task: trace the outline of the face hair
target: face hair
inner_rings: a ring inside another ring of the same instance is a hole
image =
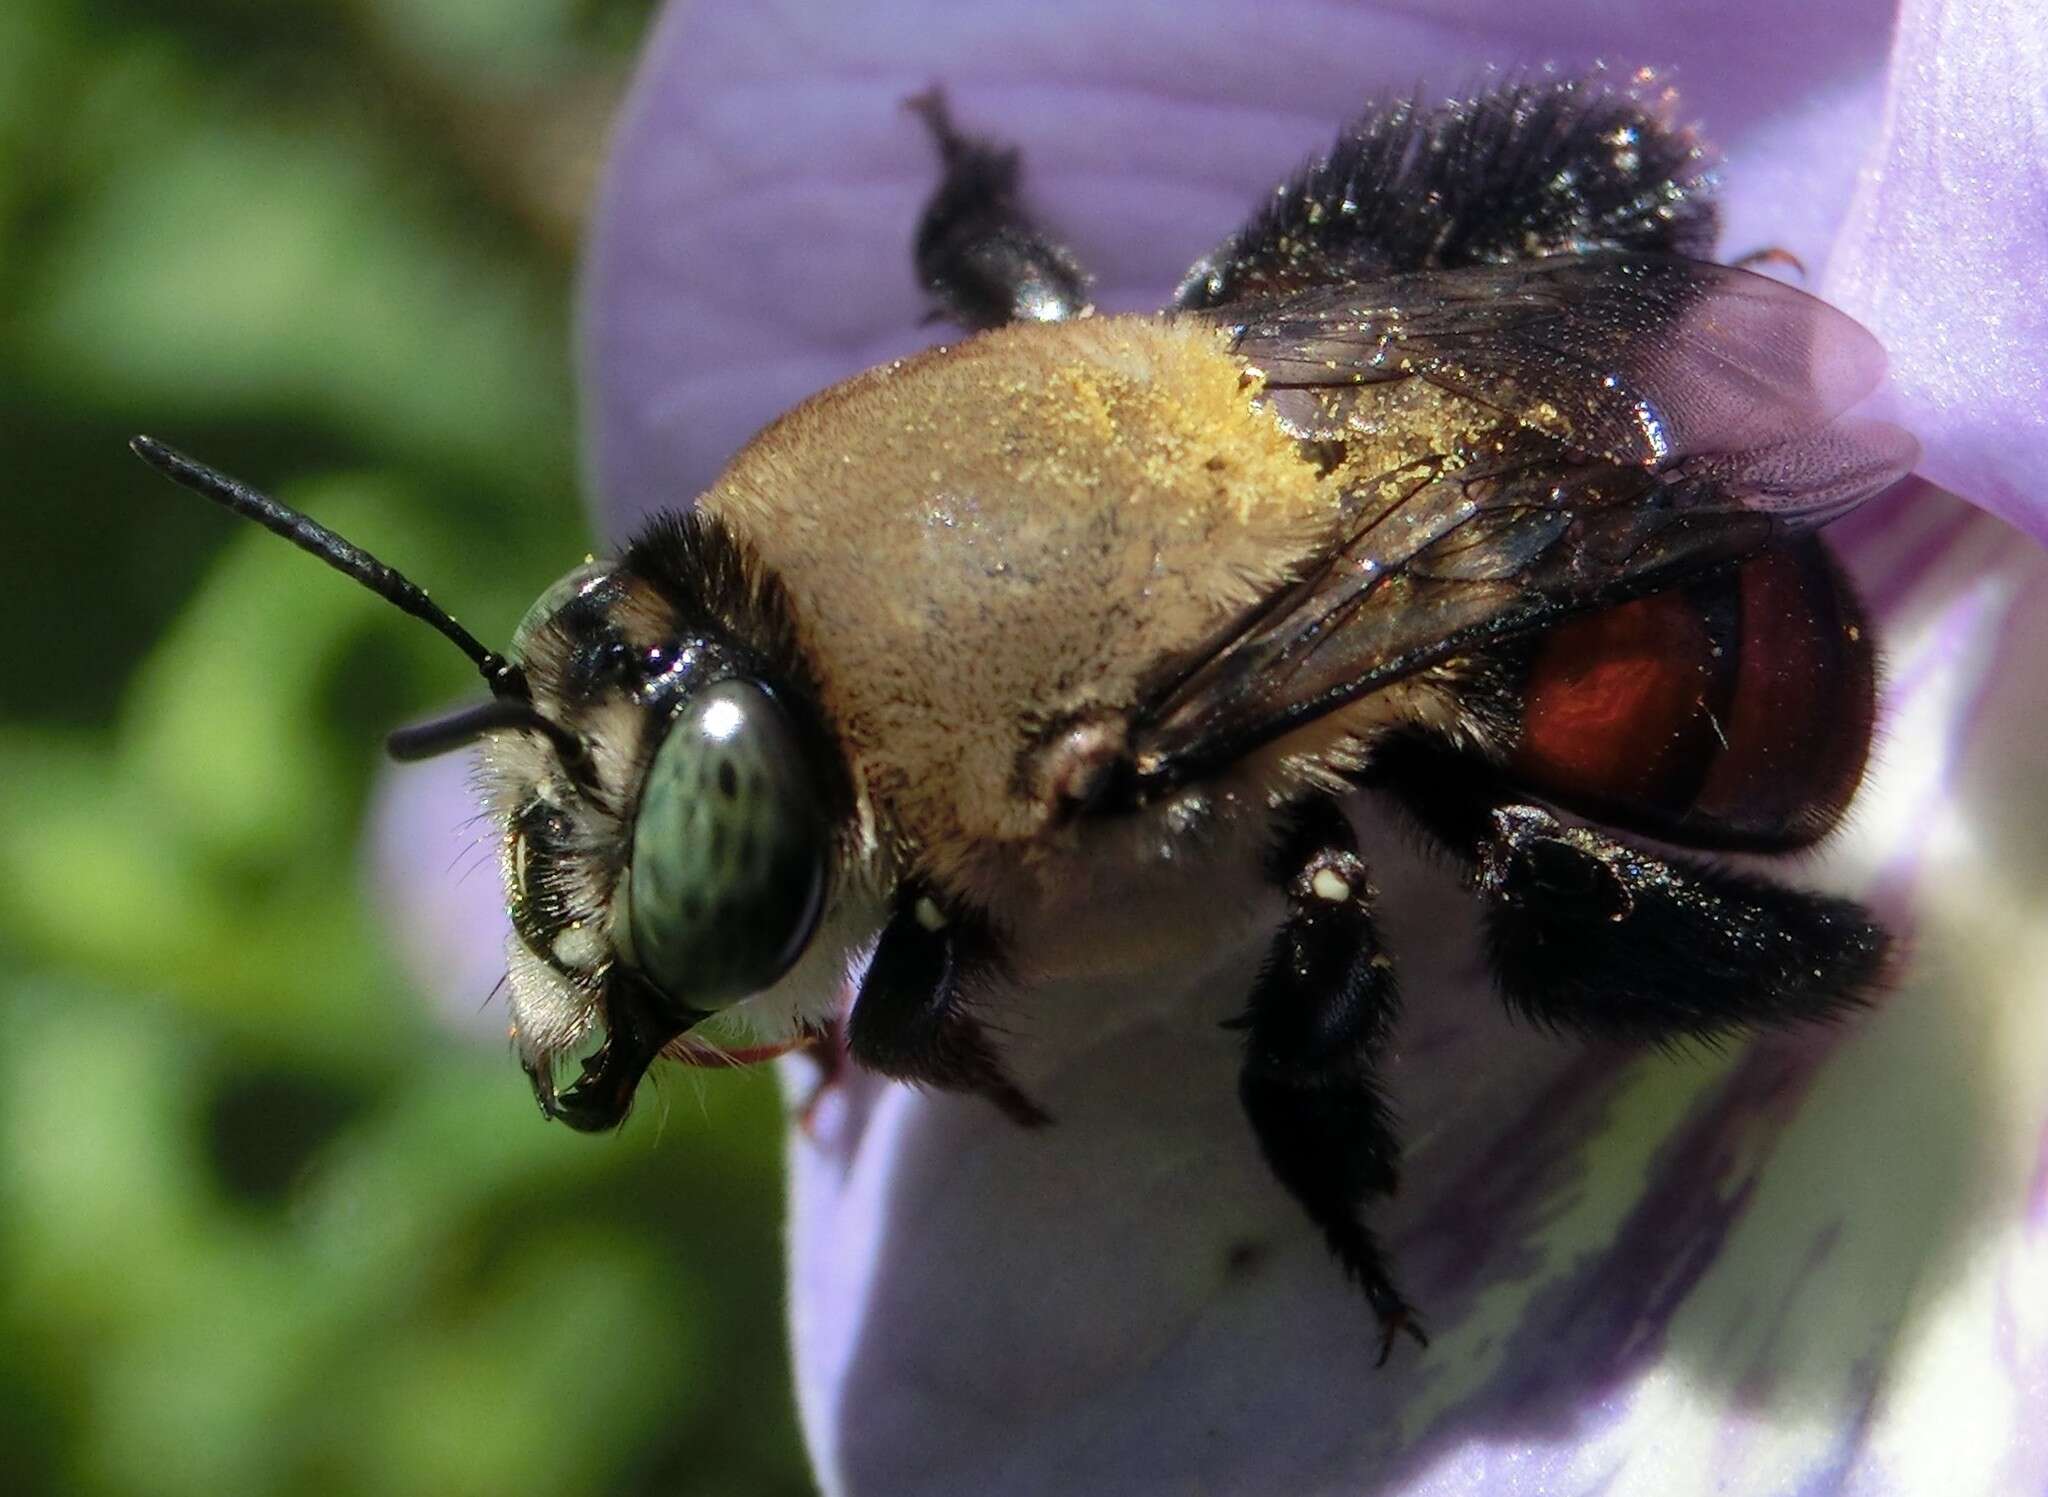
[[[488,732],[505,729],[538,732],[550,741],[572,772],[587,761],[587,748],[577,736],[541,715],[531,704],[530,690],[520,667],[482,644],[402,574],[324,526],[275,499],[148,436],[137,436],[128,443],[132,452],[174,482],[275,533],[349,577],[408,614],[424,621],[456,645],[475,664],[492,690],[494,701],[389,735],[387,750],[398,761],[418,760],[462,747]]]

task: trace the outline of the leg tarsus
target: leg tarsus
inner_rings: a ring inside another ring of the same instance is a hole
[[[1089,312],[1088,279],[1073,255],[1034,222],[1019,200],[1020,152],[1015,148],[962,133],[953,122],[943,90],[936,86],[904,102],[927,125],[940,154],[943,176],[926,204],[916,233],[914,256],[917,278],[936,299],[945,315],[972,329],[985,329],[1016,321],[1059,321]]]
[[[826,1096],[842,1081],[847,1057],[845,1020],[836,1015],[823,1025],[818,1041],[803,1052],[816,1067],[816,1075],[809,1088],[792,1104],[791,1111],[800,1131],[814,1142],[817,1138],[816,1115]]]
[[[1400,1335],[1405,1334],[1412,1338],[1420,1348],[1427,1349],[1430,1344],[1429,1338],[1410,1306],[1403,1304],[1391,1314],[1381,1318],[1381,1346],[1375,1362],[1375,1368],[1383,1368],[1389,1359],[1395,1342]]]

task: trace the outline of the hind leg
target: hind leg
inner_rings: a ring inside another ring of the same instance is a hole
[[[1436,840],[1464,861],[1483,906],[1490,961],[1500,993],[1512,1009],[1540,1025],[1637,1040],[1714,1039],[1747,1029],[1829,1019],[1855,1007],[1881,982],[1893,949],[1890,935],[1853,901],[1793,889],[1673,853],[1654,853],[1591,827],[1572,825],[1501,784],[1489,769],[1444,750],[1413,741],[1389,746],[1377,759],[1372,784],[1396,797]]]

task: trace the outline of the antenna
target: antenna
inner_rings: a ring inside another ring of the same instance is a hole
[[[534,704],[522,668],[483,645],[402,574],[309,517],[231,477],[146,436],[136,436],[128,445],[138,457],[178,484],[279,535],[443,634],[469,657],[489,684],[495,700],[453,712],[436,720],[395,731],[387,738],[387,753],[403,762],[422,759],[465,746],[492,731],[535,732],[549,741],[569,773],[585,785],[596,783],[586,744],[577,734],[543,715]]]
[[[275,499],[148,436],[137,436],[128,443],[132,452],[174,482],[275,533],[441,633],[471,658],[498,699],[526,702],[531,696],[521,668],[482,644],[402,574],[324,526]],[[508,721],[489,726],[514,726]]]
[[[490,731],[511,730],[537,733],[547,739],[570,774],[584,783],[593,783],[594,773],[584,741],[570,730],[542,715],[532,703],[518,698],[500,698],[451,712],[441,718],[392,731],[385,740],[388,755],[401,763],[428,759],[467,745]]]

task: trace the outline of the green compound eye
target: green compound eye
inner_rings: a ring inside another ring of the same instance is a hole
[[[729,679],[701,690],[677,716],[656,752],[643,786],[617,937],[622,956],[671,999],[701,1011],[723,1007],[773,985],[799,957],[820,919],[833,833],[813,765],[788,714],[766,690],[751,682]]]

